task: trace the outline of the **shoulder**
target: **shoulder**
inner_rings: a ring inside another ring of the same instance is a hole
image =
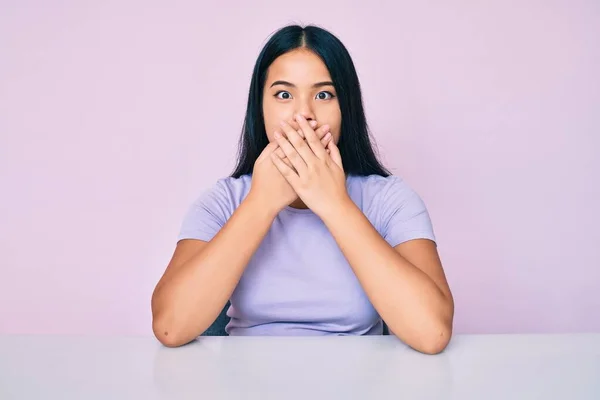
[[[427,238],[435,241],[432,225],[427,208],[421,197],[405,180],[398,176],[392,176],[384,177],[375,175],[360,177],[351,177],[348,182],[348,190],[354,202],[359,204],[363,212],[375,227],[384,237],[393,246],[408,240],[416,238]]]
[[[250,175],[244,175],[240,178],[226,177],[218,180],[210,186],[201,190],[200,194],[196,197],[191,206],[191,212],[197,215],[202,214],[210,214],[217,218],[222,222],[226,221],[230,217],[246,196],[250,190],[251,180]]]
[[[367,211],[373,208],[378,208],[390,203],[401,203],[405,201],[419,196],[405,180],[396,175],[392,175],[385,177],[378,175],[370,175],[368,176],[349,176],[347,184],[349,193],[354,197],[360,197],[360,202],[363,207],[363,211]]]
[[[251,181],[250,176],[243,176],[239,178],[228,177],[220,179],[208,188],[203,189],[190,206],[183,220],[178,239],[195,239],[209,241],[227,221],[242,201],[249,191]]]
[[[233,210],[239,206],[250,190],[251,180],[250,175],[244,175],[238,178],[225,177],[218,180],[211,186],[202,190],[200,194],[196,199],[195,204],[209,206],[218,203],[223,207]]]

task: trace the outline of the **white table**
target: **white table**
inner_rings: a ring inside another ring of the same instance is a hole
[[[173,349],[162,347],[153,337],[13,336],[0,336],[0,399],[178,399],[360,399],[543,399],[600,399],[600,334],[574,335],[494,335],[456,336],[444,353],[434,356],[423,355],[410,349],[394,337],[204,337],[184,347]]]

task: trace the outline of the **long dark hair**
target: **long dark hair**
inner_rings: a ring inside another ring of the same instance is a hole
[[[338,145],[346,174],[364,176],[376,174],[386,177],[392,174],[380,163],[375,153],[369,133],[363,106],[359,80],[350,54],[340,40],[327,30],[311,25],[304,27],[297,25],[291,25],[280,29],[272,35],[260,53],[254,67],[249,92],[246,114],[242,133],[239,143],[237,162],[235,169],[231,176],[235,178],[251,173],[255,162],[268,143],[262,108],[263,92],[269,66],[280,56],[288,52],[301,47],[308,48],[322,59],[328,70],[337,93],[341,114],[341,131]]]

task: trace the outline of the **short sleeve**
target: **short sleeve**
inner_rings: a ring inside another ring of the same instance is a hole
[[[213,187],[205,191],[194,201],[185,214],[177,240],[190,239],[195,239],[205,241],[210,241],[226,223],[232,212],[231,208],[231,203],[225,186],[222,181],[218,181]]]
[[[393,247],[410,240],[417,239],[427,239],[436,241],[430,216],[424,202],[418,194],[413,190],[401,179],[397,177],[389,177],[390,181],[387,186],[382,192],[379,207],[381,233],[384,239]]]

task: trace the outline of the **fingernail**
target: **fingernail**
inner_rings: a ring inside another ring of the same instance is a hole
[[[304,118],[299,114],[298,113],[295,117],[295,119],[299,122],[303,120]]]
[[[317,122],[313,120],[312,119],[309,123],[309,125],[313,128],[317,126]]]
[[[330,126],[326,124],[322,126],[322,129],[327,132],[329,132],[330,128]]]
[[[331,134],[329,131],[328,133],[324,135],[324,139],[327,140],[329,140],[331,138]]]
[[[277,130],[274,134],[274,137],[278,139],[282,137],[282,134],[278,131]]]
[[[280,126],[285,127],[286,126],[286,122],[284,121],[280,121]]]

